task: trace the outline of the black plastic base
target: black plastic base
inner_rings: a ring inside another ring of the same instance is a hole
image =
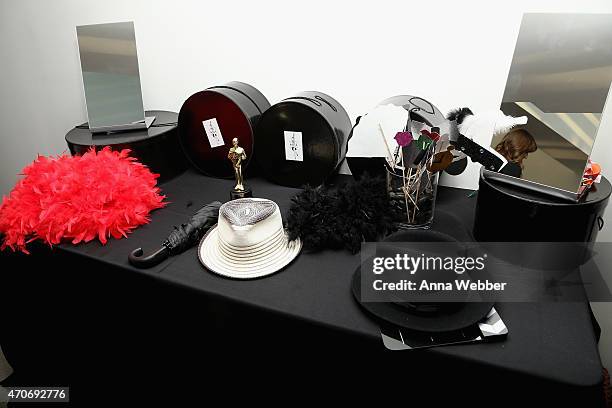
[[[230,200],[234,200],[236,199],[252,197],[252,191],[249,187],[245,187],[245,191],[236,191],[234,190],[230,191]]]

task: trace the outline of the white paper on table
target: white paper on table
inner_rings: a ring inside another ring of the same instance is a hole
[[[375,109],[362,117],[358,125],[354,128],[352,137],[349,142],[346,157],[389,157],[389,150],[393,153],[397,145],[397,143],[394,138],[397,132],[403,131],[408,121],[408,111],[402,107],[388,104],[376,107]],[[385,145],[379,126],[382,127],[387,144]]]

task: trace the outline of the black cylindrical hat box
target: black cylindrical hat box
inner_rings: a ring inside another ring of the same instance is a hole
[[[610,182],[602,177],[601,182],[594,184],[590,191],[578,202],[573,202],[531,191],[509,184],[486,178],[481,170],[474,225],[474,236],[478,241],[487,242],[594,242],[603,224],[603,214],[608,203],[612,189]]]
[[[158,182],[165,182],[179,175],[189,167],[178,140],[177,121],[177,113],[168,111],[145,111],[147,117],[155,116],[155,120],[149,128],[125,132],[92,134],[86,126],[77,126],[67,133],[65,139],[72,155],[83,155],[93,147],[98,151],[108,146],[113,150],[119,151],[129,148],[131,156],[136,158],[153,172],[159,174]]]
[[[274,105],[264,113],[257,127],[256,134],[256,161],[264,176],[273,182],[284,186],[299,187],[306,185],[317,186],[323,183],[334,171],[345,157],[348,138],[351,128],[351,122],[346,111],[335,99],[321,92],[307,91],[285,99]]]
[[[240,146],[244,148],[247,158],[243,163],[243,171],[247,167],[253,155],[256,126],[263,112],[270,107],[270,103],[260,91],[248,84],[234,81],[221,86],[214,86],[191,95],[184,103],[179,113],[178,124],[179,140],[186,155],[193,166],[205,174],[213,177],[228,178],[234,177],[233,167],[227,156],[228,152],[232,145],[232,139],[237,137]]]

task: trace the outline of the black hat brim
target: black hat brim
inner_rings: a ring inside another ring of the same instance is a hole
[[[435,313],[422,313],[416,310],[412,310],[404,305],[392,302],[361,302],[361,265],[359,265],[353,274],[352,285],[352,293],[358,303],[368,312],[376,318],[385,322],[390,323],[409,330],[435,333],[455,331],[469,327],[483,320],[494,306],[494,301],[479,301],[473,298],[467,298],[466,302],[449,304],[448,307],[440,307]],[[424,230],[410,230],[408,231],[400,231],[388,237],[383,241],[390,242],[458,242],[456,238],[438,231]],[[463,239],[470,237],[459,237]]]

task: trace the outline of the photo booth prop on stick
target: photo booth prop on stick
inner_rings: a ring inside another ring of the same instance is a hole
[[[442,134],[439,126],[447,122],[443,115],[433,104],[422,98],[414,96],[398,96],[384,101],[370,113],[361,117],[359,123],[354,128],[347,155],[347,161],[352,172],[358,177],[367,171],[382,175],[387,181],[387,194],[398,214],[404,214],[397,220],[400,227],[417,228],[429,228],[432,222],[439,171],[443,170],[455,160],[449,144],[448,133]]]
[[[432,104],[424,98],[404,95],[387,99],[369,113],[360,118],[352,133],[347,154],[347,161],[354,176],[359,179],[365,172],[387,178],[388,196],[398,213],[405,214],[397,220],[399,228],[429,228],[433,220],[435,202],[439,173],[445,171],[452,175],[461,174],[466,167],[468,158],[492,171],[513,175],[520,174],[520,167],[492,149],[485,148],[472,140],[469,134],[506,132],[518,124],[525,123],[526,118],[516,118],[505,115],[499,110],[475,116],[468,108],[461,108],[451,112],[447,118]]]

